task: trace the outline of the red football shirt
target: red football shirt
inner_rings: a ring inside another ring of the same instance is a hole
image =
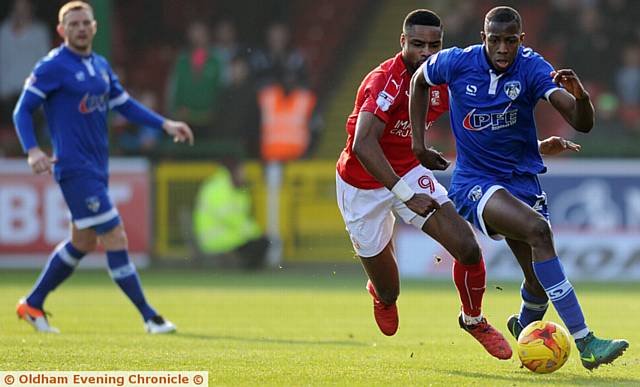
[[[354,109],[348,118],[346,128],[348,135],[346,146],[342,152],[337,163],[337,170],[342,179],[350,185],[363,189],[376,189],[384,186],[367,172],[355,155],[352,150],[357,119],[360,112],[370,112],[374,114],[385,123],[385,129],[379,141],[385,156],[397,175],[402,176],[419,164],[411,148],[412,140],[409,113],[409,86],[411,77],[402,59],[402,54],[398,53],[394,58],[389,59],[382,63],[365,77],[358,90]],[[427,116],[427,125],[431,125],[437,118],[449,109],[447,84],[430,88],[430,98]]]

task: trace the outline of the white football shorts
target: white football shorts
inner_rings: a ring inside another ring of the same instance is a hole
[[[338,205],[354,248],[357,254],[363,258],[376,256],[385,248],[392,238],[396,214],[406,223],[421,229],[431,214],[424,218],[412,211],[389,190],[385,187],[374,189],[362,189],[354,187],[345,182],[336,171],[336,185]],[[402,177],[416,193],[425,193],[432,197],[441,205],[450,201],[447,195],[447,190],[437,181],[432,172],[419,164]]]

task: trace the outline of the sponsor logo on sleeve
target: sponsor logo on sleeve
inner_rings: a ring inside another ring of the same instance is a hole
[[[393,103],[395,98],[385,91],[381,91],[378,95],[376,102],[376,103],[382,111],[388,111],[388,110]]]

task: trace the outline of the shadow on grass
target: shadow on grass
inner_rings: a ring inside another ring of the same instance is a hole
[[[497,380],[516,383],[554,383],[566,383],[578,385],[589,385],[600,384],[608,386],[619,385],[623,383],[631,385],[640,385],[640,379],[636,378],[614,377],[601,376],[597,375],[597,371],[591,374],[577,375],[554,374],[553,376],[549,375],[536,375],[532,374],[514,375],[513,373],[506,375],[469,371],[459,371],[461,370],[446,371],[438,370],[439,373],[454,375],[470,378],[479,378],[487,380]]]
[[[171,337],[178,338],[182,338],[206,340],[227,340],[254,343],[282,344],[291,345],[333,345],[342,346],[365,347],[371,346],[370,344],[353,340],[316,340],[294,339],[280,339],[264,337],[259,338],[253,337],[223,336],[225,335],[209,335],[189,333],[176,333],[175,335],[171,335]]]

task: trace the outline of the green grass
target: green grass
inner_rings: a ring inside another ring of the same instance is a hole
[[[14,309],[17,299],[28,292],[37,276],[36,272],[0,272],[0,370],[207,370],[211,385],[449,385],[453,386],[504,385],[640,385],[640,287],[636,284],[575,284],[590,325],[602,337],[624,337],[631,342],[630,349],[614,364],[589,372],[582,368],[574,346],[569,362],[555,374],[537,375],[519,367],[517,356],[508,361],[495,360],[457,326],[456,318],[459,302],[453,285],[447,282],[404,281],[399,304],[401,325],[396,337],[388,338],[379,333],[372,316],[371,300],[364,289],[364,277],[356,270],[321,268],[305,271],[288,269],[254,274],[175,271],[141,273],[147,296],[155,307],[178,326],[179,334],[167,336],[150,336],[143,333],[142,322],[135,311],[104,272],[80,272],[49,297],[46,306],[53,314],[49,321],[64,332],[60,335],[36,334],[28,324],[16,320]],[[485,315],[506,333],[503,321],[519,307],[519,284],[490,282],[484,303]],[[554,311],[546,318],[559,321]]]

